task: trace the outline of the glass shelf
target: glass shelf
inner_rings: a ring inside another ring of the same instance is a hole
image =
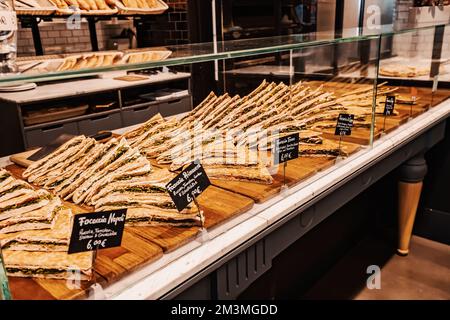
[[[412,32],[418,30],[435,28],[434,25],[397,30],[391,25],[384,25],[379,28],[370,30],[355,28],[342,30],[342,37],[336,37],[335,32],[320,32],[305,34],[220,42],[214,43],[205,43],[154,48],[146,48],[131,50],[119,51],[85,52],[67,55],[36,56],[23,58],[19,58],[18,61],[21,73],[17,74],[0,76],[0,84],[5,85],[14,84],[14,82],[34,82],[58,80],[87,76],[93,76],[104,72],[125,70],[126,71],[140,70],[159,67],[205,62],[215,60],[227,59],[293,50],[311,47],[365,40],[375,39],[381,36]]]

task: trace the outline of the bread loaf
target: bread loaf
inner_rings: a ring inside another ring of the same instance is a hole
[[[90,10],[98,10],[98,8],[96,2],[97,1],[91,0],[85,0],[89,6]]]
[[[84,0],[77,0],[78,4],[80,8],[80,9],[85,10],[90,10],[90,7],[88,3]]]
[[[107,4],[105,1],[106,0],[95,0],[97,6],[99,10],[107,10],[111,9]]]

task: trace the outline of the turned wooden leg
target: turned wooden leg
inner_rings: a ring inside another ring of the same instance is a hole
[[[414,222],[423,184],[422,182],[426,174],[427,170],[426,162],[422,154],[419,154],[402,165],[400,169],[400,179],[398,187],[399,196],[398,203],[398,245],[397,252],[401,255],[407,255],[409,252],[409,245],[412,233]]]

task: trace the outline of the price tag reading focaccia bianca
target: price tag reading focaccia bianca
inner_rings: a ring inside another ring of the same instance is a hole
[[[384,115],[387,116],[392,115],[392,114],[394,110],[395,105],[395,101],[396,97],[394,96],[387,96],[385,102]]]
[[[183,210],[211,184],[209,179],[201,164],[198,161],[194,161],[165,186],[175,204],[179,212]]]
[[[336,135],[340,136],[341,135],[351,135],[352,131],[354,116],[353,114],[339,114],[336,127],[335,134]]]
[[[299,156],[299,133],[295,133],[281,138],[279,138],[274,140],[273,144],[274,146],[273,150],[274,160],[274,164],[278,164],[281,163],[298,158]]]
[[[121,244],[126,217],[126,209],[121,209],[119,210],[92,213],[80,214],[74,216],[74,220],[68,253],[69,254],[121,246]]]

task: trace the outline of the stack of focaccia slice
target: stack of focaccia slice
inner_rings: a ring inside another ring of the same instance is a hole
[[[106,181],[110,175],[116,175],[120,174],[127,175],[139,174],[143,172],[147,173],[151,172],[151,166],[147,159],[140,154],[138,150],[129,146],[125,139],[117,140],[113,138],[107,143],[97,143],[94,139],[78,136],[67,142],[59,148],[53,153],[31,165],[22,175],[29,180],[28,181],[44,187],[51,190],[62,197],[66,200],[72,200],[77,204],[88,203],[91,197],[95,194],[97,189]]]
[[[202,217],[195,206],[190,205],[181,212],[178,212],[165,187],[168,182],[176,176],[167,170],[155,168],[151,174],[139,176],[131,176],[111,179],[92,199],[92,203],[98,211],[104,211],[125,208],[127,209],[127,224],[137,226],[160,225],[160,224],[178,226],[201,226],[203,222]]]
[[[53,225],[49,226],[49,229],[35,230],[29,230],[5,234],[0,234],[0,243],[3,249],[18,251],[50,251],[67,252],[71,230],[72,222],[72,217],[71,210],[66,208],[61,208],[55,216]]]
[[[348,113],[352,113],[358,115],[370,116],[372,115],[374,88],[372,85],[366,85],[360,89],[354,90],[348,93],[342,94],[340,98],[337,99],[337,102],[343,106],[347,111]],[[377,85],[377,92],[376,103],[377,101],[375,112],[376,115],[382,115],[384,111],[385,96],[389,95],[393,95],[398,89],[398,87],[388,88],[383,86],[387,83],[382,83]],[[398,111],[394,110],[392,115],[398,115]]]
[[[170,164],[170,170],[174,171],[178,170],[194,161],[199,160],[208,176],[213,179],[223,179],[271,184],[274,180],[257,153],[251,150],[247,147],[239,147],[235,146],[231,136],[227,136],[225,132],[213,130],[199,132],[195,131],[192,135],[183,141],[179,141],[179,136],[177,136],[178,144],[174,144],[171,148],[162,152],[155,160],[160,164]]]
[[[332,92],[326,91],[323,86],[313,87],[306,83],[300,82],[289,86],[281,83],[268,82],[264,80],[255,90],[243,97],[226,94],[218,96],[212,92],[195,108],[181,119],[173,119],[166,121],[158,114],[123,136],[129,140],[132,147],[138,148],[142,154],[162,165],[170,165],[170,170],[178,170],[196,159],[200,160],[211,178],[271,183],[270,173],[262,168],[269,163],[259,158],[254,162],[246,162],[244,154],[252,154],[252,150],[269,151],[274,139],[299,132],[302,155],[327,156],[336,156],[338,147],[322,138],[320,132],[334,128],[340,113],[354,113],[354,127],[370,129],[372,125],[372,114],[373,86],[366,86],[338,97]],[[384,83],[377,86],[377,95],[381,97],[394,92],[397,88],[385,88]],[[376,109],[376,113],[382,113],[383,107],[381,103]]]
[[[379,72],[381,76],[396,77],[405,77],[412,78],[421,76],[428,75],[430,71],[429,67],[411,66],[406,65],[402,64],[389,64],[381,67]]]
[[[269,172],[262,162],[255,161],[249,162],[246,156],[251,150],[239,149],[232,143],[233,137],[224,135],[224,131],[216,130],[211,128],[207,130],[192,125],[184,120],[178,121],[174,120],[164,121],[160,115],[156,115],[141,126],[125,134],[125,138],[132,139],[132,144],[141,150],[148,158],[153,159],[160,165],[169,165],[172,171],[178,170],[196,160],[200,161],[209,177],[213,179],[227,179],[243,181],[249,181],[270,184],[273,180]],[[215,97],[211,95],[206,99],[211,99],[210,103],[214,103]],[[188,117],[192,120],[193,113],[200,110],[195,109]],[[205,108],[209,103],[204,103]]]
[[[26,182],[16,179],[6,170],[0,169],[0,234],[9,233],[24,230],[46,229],[51,228],[55,215],[62,208],[61,200],[57,197],[44,190],[35,190]]]
[[[91,277],[92,259],[92,254],[88,252],[70,255],[67,254],[72,222],[72,215],[70,209],[64,208],[59,198],[43,190],[35,190],[27,183],[14,177],[6,170],[0,168],[0,240],[6,271],[9,276],[47,278],[56,279],[65,279],[73,276],[73,272],[78,272],[81,280],[87,280]]]
[[[199,150],[188,150],[183,153],[173,160],[170,166],[170,170],[178,170],[196,160],[200,161],[207,175],[212,179],[220,179],[234,181],[253,182],[265,184],[270,184],[274,181],[266,166],[266,162],[256,150],[252,150],[247,147],[243,147],[235,146],[231,143],[223,143],[225,144],[208,145]]]
[[[35,230],[30,230],[0,235],[0,243],[2,246],[4,260],[7,273],[9,276],[22,277],[32,277],[54,279],[68,279],[78,276],[80,280],[89,280],[92,274],[92,253],[88,252],[69,254],[67,253],[72,223],[72,219],[71,211],[65,208],[58,213],[54,219],[55,221],[51,229]]]
[[[72,200],[76,204],[83,204],[95,207],[96,211],[103,211],[127,208],[127,225],[153,225],[157,224],[186,225],[200,225],[201,221],[198,210],[190,207],[179,213],[164,186],[173,175],[167,171],[155,171],[146,157],[142,155],[138,149],[131,146],[124,137],[119,140],[114,138],[106,143],[99,143],[94,140],[80,135],[67,142],[53,153],[33,164],[24,172],[24,176],[31,182],[41,185],[68,200]],[[130,134],[130,140],[136,142],[137,135]]]
[[[88,252],[78,253],[69,255],[63,252],[46,252],[22,251],[4,250],[3,255],[8,276],[19,277],[30,277],[54,279],[78,279],[82,281],[91,279],[92,274],[92,253]]]

